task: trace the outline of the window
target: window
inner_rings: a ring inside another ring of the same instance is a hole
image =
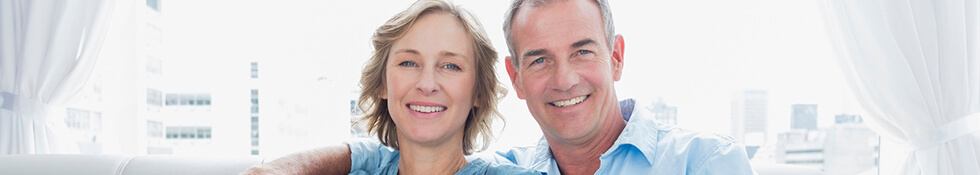
[[[162,138],[164,134],[164,127],[162,122],[158,121],[147,120],[147,136],[151,138]]]
[[[146,103],[147,105],[156,106],[162,106],[163,100],[163,95],[161,91],[154,89],[150,88],[146,88]]]
[[[166,96],[165,105],[168,106],[178,105],[178,95],[176,94],[167,94]]]
[[[76,108],[66,108],[66,115],[64,121],[66,126],[71,129],[75,129],[88,132],[97,132],[101,131],[101,112],[97,112],[93,111],[80,109]]]
[[[207,140],[211,139],[212,135],[212,131],[211,127],[207,126],[177,126],[173,127],[166,127],[166,139],[178,139],[199,140]]]
[[[160,12],[161,8],[160,6],[161,0],[146,0],[146,6],[158,12]]]
[[[167,97],[165,105],[168,106],[210,106],[212,102],[212,98],[210,94],[188,94],[170,93],[165,96]]]
[[[89,115],[88,111],[77,109],[72,108],[68,108],[67,110],[66,108],[67,115],[65,119],[64,120],[67,127],[73,129],[86,130],[88,129]]]
[[[250,73],[251,71],[251,76],[249,76],[253,79],[257,79],[258,77],[258,63],[256,62],[251,62],[250,67],[251,65]]]

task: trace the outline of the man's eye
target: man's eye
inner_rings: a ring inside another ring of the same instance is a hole
[[[398,66],[405,67],[415,67],[418,65],[415,62],[411,61],[404,61],[400,63],[399,62]]]
[[[443,68],[455,71],[461,71],[460,65],[459,67],[457,64],[450,63],[448,64],[443,65]]]
[[[540,57],[538,58],[537,58],[530,63],[530,65],[534,65],[542,63],[544,63],[545,59],[544,57]]]
[[[583,50],[585,49],[576,51],[576,55],[582,56],[583,55],[593,54],[595,52],[588,50]]]

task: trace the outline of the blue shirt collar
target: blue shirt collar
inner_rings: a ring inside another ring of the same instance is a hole
[[[627,122],[625,128],[614,143],[612,147],[604,153],[600,158],[601,159],[620,149],[629,149],[629,145],[640,151],[650,165],[652,165],[655,159],[656,144],[660,136],[660,130],[669,130],[670,128],[655,121],[652,113],[641,107],[639,108],[635,107],[636,100],[632,99],[627,99],[619,102],[623,118]],[[546,139],[542,137],[535,148],[538,156],[532,167],[537,170],[546,171],[552,167],[549,167],[554,160]]]
[[[635,99],[628,99],[620,101],[620,106],[623,117],[626,121],[626,125],[615,142],[612,147],[603,154],[603,157],[621,149],[630,149],[630,146],[640,151],[650,165],[652,165],[655,159],[656,147],[658,141],[662,130],[669,130],[669,127],[655,121],[654,114],[642,107],[637,107]]]

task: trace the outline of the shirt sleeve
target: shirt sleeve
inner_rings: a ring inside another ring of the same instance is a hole
[[[743,175],[753,175],[755,173],[751,167],[749,160],[744,147],[731,143],[719,145],[704,161],[702,165],[692,174],[701,175],[724,174]]]
[[[388,163],[397,156],[397,152],[383,145],[378,141],[363,139],[359,139],[347,142],[351,152],[351,170],[350,174],[378,174],[373,172],[375,172],[380,170],[387,166]]]

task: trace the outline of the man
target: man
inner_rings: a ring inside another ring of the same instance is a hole
[[[500,152],[488,158],[500,163],[511,163],[550,174],[753,174],[744,149],[728,137],[696,133],[656,123],[651,114],[641,108],[634,108],[635,102],[630,99],[619,102],[615,93],[614,82],[619,80],[624,66],[624,40],[622,36],[616,35],[608,3],[604,0],[515,0],[505,22],[504,29],[511,55],[506,58],[507,71],[518,97],[526,101],[529,110],[543,131],[544,138],[536,147],[522,147]],[[343,173],[377,164],[371,161],[387,153],[359,151],[378,143],[350,143],[350,148],[335,147],[289,156],[253,170],[297,170],[301,172],[324,172]]]

